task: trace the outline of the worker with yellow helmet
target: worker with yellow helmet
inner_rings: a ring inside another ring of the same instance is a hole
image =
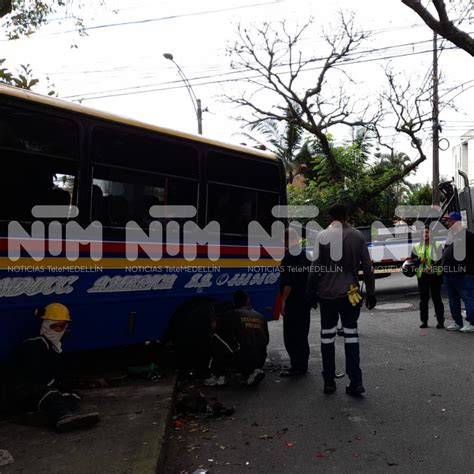
[[[22,393],[26,395],[25,399],[31,408],[35,408],[46,414],[51,427],[60,432],[93,426],[99,421],[99,413],[80,413],[78,410],[81,399],[79,395],[66,389],[61,382],[62,374],[62,339],[71,321],[69,309],[61,303],[53,302],[34,312],[41,321],[40,336],[27,339],[21,345],[18,356],[18,367],[22,384]]]

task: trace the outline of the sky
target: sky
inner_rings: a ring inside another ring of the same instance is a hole
[[[242,74],[231,74],[230,59],[225,50],[237,39],[236,29],[239,24],[247,27],[285,20],[290,25],[302,24],[311,16],[315,18],[315,27],[309,31],[299,46],[303,54],[318,56],[324,51],[321,36],[323,31],[331,32],[339,11],[354,12],[356,24],[362,29],[372,31],[372,36],[362,48],[370,50],[391,46],[386,50],[365,55],[372,61],[346,66],[344,70],[354,81],[349,90],[363,102],[373,104],[377,95],[385,86],[383,70],[387,63],[403,77],[410,77],[414,84],[424,82],[430,73],[432,56],[430,52],[432,33],[415,14],[398,0],[333,0],[329,2],[318,0],[202,0],[198,2],[179,0],[106,0],[103,6],[89,0],[83,0],[84,6],[80,11],[87,29],[87,36],[79,36],[72,21],[54,19],[32,36],[14,41],[0,40],[1,57],[7,57],[10,68],[20,64],[30,64],[39,79],[49,77],[61,99],[80,101],[85,105],[162,126],[193,133],[197,132],[197,121],[191,100],[173,63],[163,57],[163,53],[171,53],[189,80],[204,109],[203,124],[204,135],[233,143],[248,142],[242,135],[243,123],[238,117],[247,113],[223,101],[223,95],[238,95],[249,87],[242,79]],[[451,146],[458,144],[461,135],[474,128],[474,61],[467,53],[454,49],[444,49],[439,58],[442,78],[441,97],[451,86],[463,84],[456,92],[461,92],[452,103],[457,109],[442,108],[440,116],[443,126],[442,138],[446,138]],[[414,159],[418,158],[409,142],[392,129],[385,132],[387,142]],[[440,172],[442,176],[453,177],[454,167],[452,149],[440,152]],[[431,159],[421,165],[410,181],[425,182],[431,180]],[[350,129],[338,128],[333,133],[338,143],[350,139]],[[430,131],[422,132],[424,152],[431,157]],[[302,78],[301,87],[311,87],[315,79],[314,73],[306,73]],[[277,103],[277,97],[260,98],[271,104]],[[464,29],[474,28],[466,21],[460,24]],[[450,47],[451,43],[440,40],[441,46]],[[396,58],[378,60],[387,56],[400,56]],[[448,146],[447,140],[442,142],[443,148]]]

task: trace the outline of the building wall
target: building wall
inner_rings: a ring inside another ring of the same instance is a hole
[[[455,182],[458,189],[462,189],[464,187],[464,183],[462,179],[458,174],[458,170],[465,172],[468,176],[471,184],[474,184],[474,130],[472,130],[461,137],[461,143],[453,147],[453,157],[455,169]]]

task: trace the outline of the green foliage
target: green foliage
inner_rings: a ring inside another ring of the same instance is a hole
[[[68,15],[69,8],[73,6],[73,0],[11,0],[11,11],[6,8],[2,11],[4,18],[1,25],[8,38],[12,40],[25,36],[29,36],[46,23],[53,14],[63,11]],[[76,26],[79,30],[79,33],[84,34],[82,18],[74,17]],[[74,2],[75,9],[82,8],[82,2]]]
[[[11,4],[12,8],[11,13],[7,15],[5,20],[2,25],[9,39],[17,39],[22,36],[26,36],[30,35],[37,29],[46,22],[47,18],[59,8],[65,6],[62,0],[41,1],[23,0],[12,0]]]
[[[392,185],[384,187],[391,179],[399,175],[404,165],[408,163],[409,159],[406,155],[399,153],[380,156],[375,163],[370,162],[370,145],[366,138],[359,140],[355,137],[353,141],[345,145],[336,146],[332,137],[327,135],[333,153],[344,175],[344,181],[343,186],[334,179],[329,169],[328,162],[316,140],[307,140],[304,145],[309,161],[307,176],[307,185],[303,188],[288,186],[288,204],[301,205],[310,204],[318,207],[320,211],[319,223],[328,223],[326,212],[328,207],[337,202],[345,203],[349,207],[353,223],[359,226],[371,224],[375,218],[384,221],[391,221],[396,207],[410,189],[410,184],[405,182],[403,178],[399,179]],[[382,191],[378,192],[381,187]]]
[[[33,76],[33,72],[29,64],[25,65],[20,65],[19,69],[14,73],[4,66],[6,59],[0,59],[0,81],[9,85],[28,90],[32,90],[36,86],[39,84],[40,80],[34,77]],[[56,94],[49,83],[49,78],[45,78],[48,80],[48,95],[52,96]]]
[[[250,127],[250,131],[259,133],[267,144],[264,144],[253,136],[249,134],[243,134],[259,145],[268,145],[280,160],[284,163],[287,175],[290,181],[302,160],[300,156],[302,149],[304,136],[303,129],[292,121],[292,111],[288,107],[285,111],[287,120],[283,122],[273,119],[269,119],[256,123]]]
[[[432,202],[432,186],[428,183],[424,184],[415,184],[405,198],[403,202],[404,205],[430,205]]]

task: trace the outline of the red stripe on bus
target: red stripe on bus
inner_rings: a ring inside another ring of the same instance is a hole
[[[221,256],[230,255],[269,257],[270,255],[266,249],[259,247],[233,246],[219,245],[219,251]],[[125,253],[126,245],[124,242],[104,242],[102,249],[104,253]],[[32,250],[42,251],[44,248],[44,241],[39,239],[33,240],[28,240],[28,248]],[[210,249],[218,247],[213,245],[197,245],[197,255],[207,255]],[[142,243],[151,251],[163,253],[163,249],[164,245],[162,243],[152,244]],[[178,254],[182,254],[186,250],[194,250],[195,246],[190,244],[188,245],[180,244]],[[8,251],[8,239],[4,238],[0,240],[0,251]],[[90,247],[91,244],[80,244],[80,248],[84,249],[83,252]],[[65,252],[65,241],[61,240],[61,252]],[[138,255],[147,255],[143,249],[139,248]]]

